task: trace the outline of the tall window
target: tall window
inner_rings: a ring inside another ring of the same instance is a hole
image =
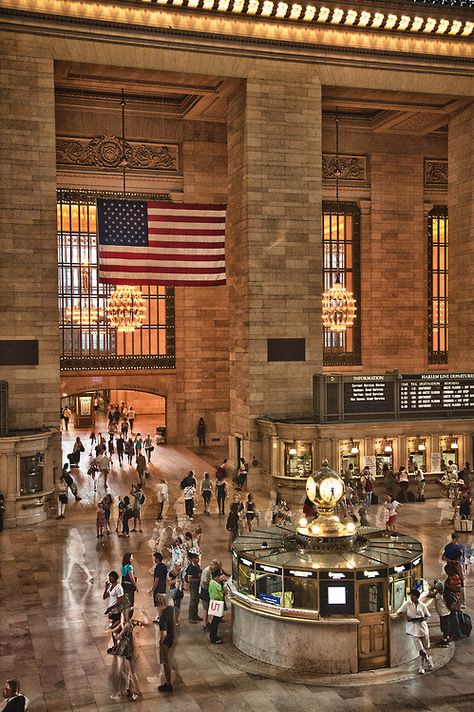
[[[434,364],[447,363],[448,359],[448,211],[447,206],[435,206],[428,214],[428,345],[428,362]]]
[[[338,273],[342,284],[349,290],[353,292],[357,306],[357,315],[353,326],[342,333],[336,333],[323,329],[324,365],[356,365],[361,363],[361,335],[360,321],[361,317],[360,300],[360,212],[358,206],[354,203],[339,203],[339,242],[337,238],[337,207],[335,203],[323,202],[323,289],[327,290],[332,286]]]
[[[121,333],[110,326],[107,316],[107,300],[114,287],[100,283],[98,279],[98,257],[96,227],[96,194],[91,192],[83,193],[67,191],[58,191],[57,215],[58,237],[58,276],[62,370],[99,369],[151,369],[174,368],[174,291],[173,287],[145,286],[139,287],[146,302],[146,317],[142,326],[131,333]]]

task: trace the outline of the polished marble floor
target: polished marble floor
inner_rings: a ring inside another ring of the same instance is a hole
[[[110,700],[109,675],[112,657],[106,654],[108,638],[102,598],[103,583],[110,568],[119,568],[124,551],[133,551],[139,580],[138,608],[142,619],[153,614],[151,599],[145,594],[151,583],[151,538],[154,527],[154,484],[160,475],[169,482],[171,497],[164,524],[175,524],[183,518],[183,503],[178,498],[180,479],[190,467],[200,475],[217,464],[225,454],[217,449],[192,450],[171,446],[155,448],[145,491],[144,532],[132,534],[128,540],[113,535],[97,541],[95,527],[95,509],[103,488],[94,496],[91,478],[85,474],[89,459],[88,432],[81,432],[87,449],[75,477],[83,501],[68,505],[65,519],[58,521],[53,517],[41,525],[26,529],[9,530],[0,535],[0,677],[18,677],[34,712],[83,712],[120,710],[132,703]],[[143,695],[133,706],[141,712],[158,709],[164,712],[265,712],[350,711],[435,710],[442,712],[470,711],[474,709],[474,647],[472,639],[457,643],[454,657],[446,667],[425,677],[384,685],[358,685],[332,688],[294,683],[282,673],[280,679],[268,679],[233,666],[224,655],[214,656],[200,626],[188,625],[185,597],[174,655],[175,682],[173,695],[163,696],[155,690],[161,680],[156,651],[157,628],[152,624],[136,629],[138,675]],[[431,578],[441,575],[440,550],[451,534],[449,502],[441,500],[403,506],[399,519],[399,529],[420,538],[425,547],[425,575]],[[193,523],[203,525],[203,564],[218,555],[230,567],[224,518],[218,516],[214,503],[211,516],[203,516],[201,506]],[[66,574],[73,528],[77,530],[86,548],[85,562],[95,580],[89,586],[84,571],[75,565],[68,584],[62,582]],[[109,484],[112,495],[127,494],[136,476],[134,468],[118,468],[116,461]],[[257,506],[262,513],[269,512],[270,494],[256,490]],[[468,613],[474,598],[474,571],[467,583]],[[64,434],[64,453],[69,452],[74,430]],[[226,645],[230,645],[229,619],[222,626]],[[142,433],[155,426],[152,421],[141,426]],[[375,507],[370,515],[374,524],[378,514]],[[438,633],[436,619],[432,633]]]

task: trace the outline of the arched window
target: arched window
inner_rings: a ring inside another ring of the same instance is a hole
[[[447,206],[436,206],[428,213],[428,363],[435,364],[448,363],[448,211]]]
[[[342,333],[335,333],[323,328],[323,363],[328,366],[349,365],[356,365],[361,363],[361,315],[360,292],[360,211],[356,203],[341,202],[337,213],[336,203],[328,202],[323,202],[322,224],[323,236],[323,290],[329,289],[334,283],[337,274],[339,274],[342,284],[349,290],[353,292],[357,306],[357,317],[353,326]],[[337,239],[337,217],[339,213],[339,243]]]
[[[58,255],[58,275],[61,352],[61,370],[99,369],[162,369],[175,367],[174,304],[174,288],[148,285],[139,288],[146,302],[146,317],[142,326],[131,333],[120,333],[110,326],[107,316],[107,300],[114,286],[100,283],[98,279],[98,259],[96,225],[96,203],[97,193],[59,190],[57,205]]]

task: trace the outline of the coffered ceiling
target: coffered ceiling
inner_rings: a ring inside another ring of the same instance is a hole
[[[60,62],[55,67],[56,95],[57,106],[64,108],[117,113],[120,109],[121,93],[123,89],[128,112],[158,117],[197,121],[226,122],[228,96],[235,90],[236,80],[214,76],[192,75],[117,67]],[[328,117],[334,116],[336,109],[353,128],[381,133],[400,133],[420,136],[446,130],[450,116],[467,104],[468,100],[452,96],[371,90],[357,90],[338,87],[323,87],[323,114]]]

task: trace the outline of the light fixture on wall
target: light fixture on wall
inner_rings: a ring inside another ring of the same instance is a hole
[[[417,435],[416,438],[416,445],[417,449],[419,452],[423,452],[426,451],[426,446],[424,440],[421,439],[419,435]]]
[[[355,455],[359,453],[359,444],[351,439],[350,442],[351,450],[351,454]]]
[[[146,312],[146,303],[140,291],[133,286],[117,286],[108,299],[107,310],[107,315],[111,326],[121,332],[132,332],[143,324]],[[121,97],[121,112],[122,134],[121,138],[122,146],[122,161],[121,161],[123,184],[123,197],[126,198],[126,172],[127,166],[125,132],[125,98],[124,91],[122,88]]]
[[[292,445],[290,447],[288,451],[288,454],[291,456],[296,456],[297,454],[296,442],[294,441]]]
[[[453,450],[457,450],[459,447],[458,443],[457,438],[451,434],[449,435],[450,449]]]
[[[66,308],[64,312],[64,317],[66,322],[78,325],[85,326],[96,324],[99,318],[99,309],[94,305],[90,299],[81,296],[76,302]],[[81,292],[82,295],[89,295],[89,272],[87,263],[80,266]]]
[[[356,303],[352,292],[346,289],[342,283],[339,270],[342,262],[340,251],[339,198],[339,179],[341,175],[341,168],[339,158],[339,114],[337,109],[336,116],[336,159],[335,168],[336,190],[336,272],[334,284],[323,293],[322,302],[322,316],[323,326],[327,329],[332,332],[340,333],[345,331],[354,324],[356,313]],[[331,249],[330,254],[330,279],[332,270],[332,260],[333,254]]]
[[[392,442],[386,439],[388,438],[384,437],[383,443],[384,451],[385,453],[389,454],[393,452],[393,449]]]

